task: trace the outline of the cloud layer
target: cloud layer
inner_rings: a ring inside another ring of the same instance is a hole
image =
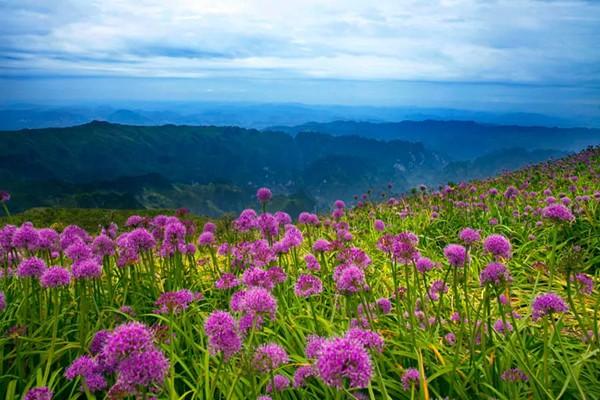
[[[49,2],[9,0],[0,3],[0,75],[4,77],[62,77],[67,76],[197,78],[396,80],[447,82],[498,82],[515,84],[596,87],[600,82],[600,2],[589,1],[477,0],[388,1],[324,0],[285,1],[245,0],[151,0],[119,1],[56,0]]]

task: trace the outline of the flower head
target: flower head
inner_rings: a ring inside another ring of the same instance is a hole
[[[162,314],[174,313],[176,314],[187,309],[191,303],[202,298],[201,293],[195,293],[187,289],[183,289],[178,291],[166,292],[160,295],[155,304],[158,308],[155,312]]]
[[[435,265],[434,265],[433,261],[426,257],[419,257],[419,258],[416,262],[416,269],[421,273],[425,273],[433,269]]]
[[[511,257],[512,246],[507,238],[502,235],[498,234],[492,234],[487,237],[484,241],[483,246],[486,252],[491,254],[496,257],[501,257],[507,259]]]
[[[323,344],[317,360],[316,365],[320,378],[328,385],[338,388],[342,388],[346,382],[352,388],[362,388],[368,386],[373,374],[373,367],[368,352],[358,341],[347,338],[334,338],[327,341]]]
[[[99,278],[102,273],[102,266],[97,260],[93,259],[87,259],[85,260],[78,261],[73,264],[72,269],[73,277],[78,280],[81,279],[88,279]]]
[[[366,284],[364,270],[353,264],[343,264],[335,268],[334,275],[334,279],[336,283],[336,289],[340,292],[346,294],[351,294],[368,289],[368,285]]]
[[[411,390],[411,387],[418,387],[420,378],[420,374],[418,370],[413,368],[406,369],[401,378],[403,389],[407,391]]]
[[[574,222],[575,218],[571,211],[564,205],[556,203],[547,206],[542,209],[542,215],[544,218],[559,222]]]
[[[278,374],[273,376],[272,380],[273,381],[268,383],[266,389],[267,393],[271,393],[275,391],[279,392],[289,387],[290,386],[290,382],[288,378],[280,374]]]
[[[107,339],[102,351],[103,356],[109,365],[113,365],[131,355],[146,351],[153,348],[153,334],[146,326],[138,322],[129,322],[116,327]]]
[[[465,248],[463,246],[456,244],[448,244],[444,249],[444,253],[450,265],[457,267],[463,267],[465,263],[468,259],[468,255]]]
[[[503,285],[512,281],[512,278],[507,268],[503,264],[496,262],[492,262],[483,269],[480,274],[480,282],[481,286],[489,285],[498,286]]]
[[[136,387],[151,387],[155,385],[161,385],[166,377],[169,367],[169,362],[161,350],[153,348],[143,352],[133,354],[121,362],[118,368],[118,374],[117,383],[129,389],[130,392],[135,392]]]
[[[57,266],[53,266],[45,270],[40,278],[40,282],[42,287],[49,288],[54,288],[64,286],[68,286],[71,281],[71,273],[67,270],[61,267]]]
[[[287,353],[284,348],[277,344],[273,343],[267,343],[259,346],[254,353],[253,362],[254,367],[259,371],[264,373],[273,371],[282,365],[288,362],[289,358]]]
[[[272,194],[271,190],[265,187],[264,187],[257,189],[256,196],[259,202],[263,204],[266,203],[272,199]]]
[[[204,329],[209,339],[209,348],[212,354],[222,352],[225,359],[229,359],[233,355],[241,349],[242,342],[239,336],[236,323],[233,317],[227,312],[217,310],[210,314],[204,324]]]
[[[53,392],[47,387],[37,387],[30,389],[24,397],[23,400],[52,400],[53,396]]]
[[[571,277],[571,281],[576,282],[580,292],[583,294],[588,295],[592,294],[594,286],[593,278],[589,275],[584,273],[578,273],[573,277]]]
[[[501,379],[506,382],[527,382],[528,380],[528,376],[521,370],[517,368],[514,368],[506,370],[501,374]]]
[[[19,265],[17,269],[17,276],[22,278],[29,277],[40,277],[47,268],[46,263],[42,259],[35,257],[31,257],[31,258],[23,260]]]
[[[561,297],[554,293],[549,293],[539,294],[534,300],[532,306],[532,317],[535,321],[545,316],[550,315],[554,313],[563,313],[568,311],[568,307],[565,302]]]
[[[225,273],[221,275],[221,276],[215,283],[216,288],[221,290],[230,289],[239,286],[240,282],[239,281],[235,275],[231,273]]]
[[[459,237],[461,241],[467,245],[468,245],[472,244],[481,240],[481,236],[479,232],[476,230],[468,227],[463,229],[459,232]]]
[[[294,293],[299,297],[307,297],[321,293],[323,289],[322,281],[317,277],[312,275],[306,274],[301,274],[298,278],[295,285],[294,289]]]

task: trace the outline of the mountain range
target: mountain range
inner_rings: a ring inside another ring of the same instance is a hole
[[[231,125],[249,128],[261,129],[276,125],[295,126],[310,122],[324,123],[339,120],[377,122],[391,122],[407,120],[416,121],[435,120],[474,121],[479,123],[530,126],[583,127],[600,127],[600,118],[587,115],[560,117],[528,112],[502,112],[478,111],[444,108],[396,106],[390,107],[368,106],[312,105],[296,103],[264,103],[172,102],[145,102],[104,105],[100,104],[60,105],[8,104],[0,107],[0,130],[15,130],[27,128],[65,127],[84,124],[95,120],[134,125],[161,125],[165,124],[188,125]]]
[[[562,156],[568,150],[599,142],[600,131],[588,129],[554,129],[531,127],[505,127],[456,121],[428,121],[392,124],[381,124],[346,121],[255,130],[231,126],[121,125],[100,120],[81,125],[63,128],[28,129],[0,132],[0,181],[3,189],[12,193],[11,208],[16,211],[40,206],[120,208],[172,208],[185,207],[198,214],[215,215],[237,211],[254,204],[253,195],[258,187],[267,186],[274,190],[274,206],[294,214],[302,210],[318,210],[329,206],[337,198],[352,201],[355,195],[369,192],[372,197],[398,195],[422,183],[432,187],[448,182],[488,176],[528,164]],[[505,135],[493,141],[493,135]]]
[[[495,152],[510,148],[539,149],[559,149],[563,151],[576,151],[589,145],[600,143],[600,129],[576,128],[563,128],[531,126],[484,124],[471,121],[443,121],[439,120],[405,121],[390,123],[378,123],[340,120],[326,123],[311,122],[295,126],[275,126],[266,129],[274,131],[285,132],[293,135],[303,132],[318,132],[338,136],[357,136],[386,141],[393,140],[403,140],[423,143],[429,149],[445,154],[453,160],[469,160],[491,152]]]

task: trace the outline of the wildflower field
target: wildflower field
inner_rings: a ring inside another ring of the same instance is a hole
[[[111,224],[91,233],[73,225],[60,230],[28,224],[3,226],[0,231],[0,399],[10,399],[332,399],[600,399],[599,281],[600,273],[600,148],[591,148],[567,158],[530,167],[487,180],[446,186],[438,190],[422,187],[410,195],[395,199],[386,193],[368,193],[358,198],[352,206],[336,201],[329,216],[304,213],[294,217],[270,208],[271,192],[266,187],[257,191],[257,210],[245,210],[233,222],[217,221],[199,226],[186,215],[145,217],[131,216],[122,227]],[[0,196],[6,212],[10,211],[9,194]]]

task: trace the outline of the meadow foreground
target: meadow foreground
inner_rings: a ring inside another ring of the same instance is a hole
[[[4,225],[0,230],[0,398],[33,400],[86,398],[193,399],[521,399],[600,399],[599,281],[600,267],[600,148],[592,148],[572,156],[481,181],[447,186],[434,191],[422,186],[411,195],[396,200],[385,193],[366,193],[351,207],[337,200],[330,215],[300,214],[297,219],[269,208],[272,193],[264,187],[256,192],[260,211],[245,210],[233,221],[220,220],[197,227],[183,211],[178,216],[130,217],[123,228],[112,224],[90,233],[74,225],[60,228]],[[8,211],[9,195],[0,198]]]

